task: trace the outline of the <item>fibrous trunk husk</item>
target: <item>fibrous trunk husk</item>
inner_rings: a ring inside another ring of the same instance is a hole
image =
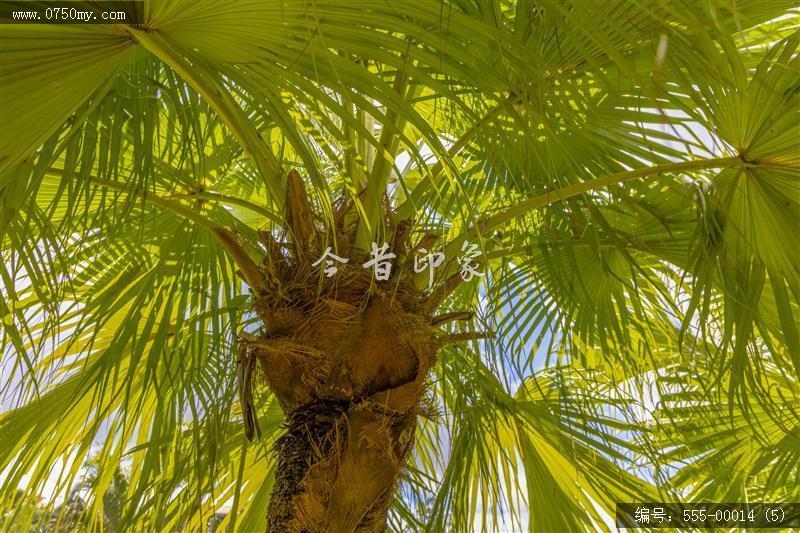
[[[443,342],[432,319],[428,298],[414,285],[413,274],[404,258],[414,249],[409,243],[410,223],[402,222],[390,229],[393,251],[398,257],[390,279],[376,282],[373,271],[361,265],[371,257],[357,248],[341,233],[333,240],[341,246],[334,252],[351,260],[332,277],[325,277],[322,268],[310,265],[324,252],[322,243],[330,237],[317,225],[298,175],[290,177],[289,230],[281,239],[266,233],[263,242],[268,251],[263,267],[266,282],[256,296],[256,310],[262,322],[261,333],[241,336],[240,376],[247,377],[246,389],[254,384],[253,364],[280,404],[286,417],[285,432],[274,444],[277,461],[276,479],[267,515],[268,532],[384,531],[388,510],[403,465],[412,445],[427,375]],[[253,409],[252,393],[240,387],[244,414],[249,417]],[[462,313],[437,323],[464,318]],[[251,427],[247,438],[258,432]]]
[[[392,294],[373,284],[370,271],[360,269],[342,270],[336,279],[290,280],[289,302],[262,301],[256,306],[265,326],[262,336],[245,341],[260,362],[264,377],[286,413],[286,432],[275,444],[278,462],[276,481],[268,514],[269,531],[380,531],[385,527],[386,512],[404,460],[413,442],[418,406],[424,390],[426,374],[433,363],[439,340],[423,311],[424,303],[416,289],[396,283]],[[295,268],[296,277],[304,275],[301,268]]]

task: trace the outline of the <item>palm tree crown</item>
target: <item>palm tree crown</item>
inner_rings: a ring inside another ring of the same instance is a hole
[[[613,516],[616,502],[689,500],[730,501],[800,501],[800,256],[800,36],[796,3],[782,0],[693,1],[373,0],[145,1],[139,24],[77,25],[10,24],[0,27],[0,236],[2,243],[3,412],[0,419],[1,520],[16,527],[36,513],[13,510],[20,499],[46,495],[56,510],[92,459],[92,474],[81,509],[86,527],[130,531],[204,529],[220,508],[229,510],[217,528],[249,532],[314,525],[331,530],[575,530],[596,528]],[[385,242],[392,270],[381,280],[370,261]],[[114,489],[113,521],[104,495]]]

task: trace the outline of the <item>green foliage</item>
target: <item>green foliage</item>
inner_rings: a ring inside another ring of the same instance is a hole
[[[798,11],[794,2],[750,0],[704,2],[471,0],[390,2],[366,0],[147,2],[143,27],[8,25],[0,33],[0,209],[3,412],[0,416],[1,530],[40,529],[47,516],[68,517],[54,497],[42,510],[34,499],[49,487],[65,498],[84,474],[80,465],[96,451],[94,475],[82,500],[89,530],[200,530],[224,503],[233,506],[217,530],[262,531],[275,468],[269,446],[280,431],[281,411],[266,389],[259,399],[263,439],[246,445],[235,387],[236,334],[256,322],[236,266],[209,228],[233,230],[249,256],[260,259],[258,232],[283,228],[286,172],[295,167],[307,179],[315,206],[330,219],[336,201],[353,201],[361,244],[383,239],[382,202],[414,221],[415,236],[434,232],[450,258],[466,237],[482,245],[485,280],[464,284],[443,304],[442,311],[473,309],[496,338],[443,352],[431,382],[432,414],[423,424],[390,521],[395,530],[596,529],[621,501],[687,498],[713,500],[800,500],[800,417],[800,100]],[[121,463],[131,464],[128,482],[116,476]]]

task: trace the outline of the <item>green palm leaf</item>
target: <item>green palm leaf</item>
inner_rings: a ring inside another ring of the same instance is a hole
[[[797,501],[800,352],[800,109],[798,12],[792,2],[718,2],[422,1],[391,3],[370,0],[242,2],[145,2],[141,25],[3,25],[0,36],[0,239],[2,246],[2,413],[0,417],[0,527],[14,529],[199,530],[223,510],[217,529],[246,531],[289,529],[586,531],[609,526],[619,501]],[[367,281],[362,266],[373,243],[391,242],[398,257],[390,282]],[[328,247],[351,260],[334,283],[309,266]],[[465,240],[478,245],[480,278],[462,283],[457,259]],[[420,248],[448,257],[433,278],[411,267]],[[291,442],[302,441],[302,424],[325,427],[291,468]]]

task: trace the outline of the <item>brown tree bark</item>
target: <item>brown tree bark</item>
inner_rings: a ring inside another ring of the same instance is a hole
[[[333,242],[339,244],[336,253],[351,260],[332,277],[326,277],[322,269],[311,264],[324,253],[321,243],[332,240],[312,212],[299,175],[293,171],[289,175],[288,230],[280,239],[266,232],[262,236],[267,252],[261,268],[263,285],[256,287],[255,307],[263,326],[259,334],[240,337],[239,386],[246,435],[252,439],[259,430],[253,399],[254,388],[263,380],[278,400],[286,417],[285,432],[274,444],[277,462],[276,479],[267,514],[268,532],[319,532],[384,531],[387,515],[405,461],[411,449],[424,394],[426,377],[435,360],[437,349],[453,339],[439,335],[440,327],[450,321],[471,319],[471,313],[452,313],[433,318],[430,311],[443,297],[442,290],[435,291],[436,303],[414,286],[414,275],[406,260],[415,248],[409,245],[411,224],[404,221],[386,228],[395,258],[390,279],[377,282],[372,270],[360,266],[371,257],[352,245],[354,232],[347,225],[345,216],[338,217]],[[452,290],[456,285],[449,281],[445,290]]]
[[[342,296],[359,297],[358,293],[340,285],[335,289],[340,299],[320,298],[304,309],[295,306],[259,309],[268,331],[278,332],[246,341],[273,393],[277,396],[286,415],[286,432],[275,445],[278,463],[275,484],[268,513],[268,531],[382,531],[385,527],[388,508],[404,462],[412,444],[425,377],[433,361],[438,344],[434,329],[422,312],[424,303],[415,292],[401,296],[361,293],[359,306]],[[360,282],[368,281],[355,273]]]

